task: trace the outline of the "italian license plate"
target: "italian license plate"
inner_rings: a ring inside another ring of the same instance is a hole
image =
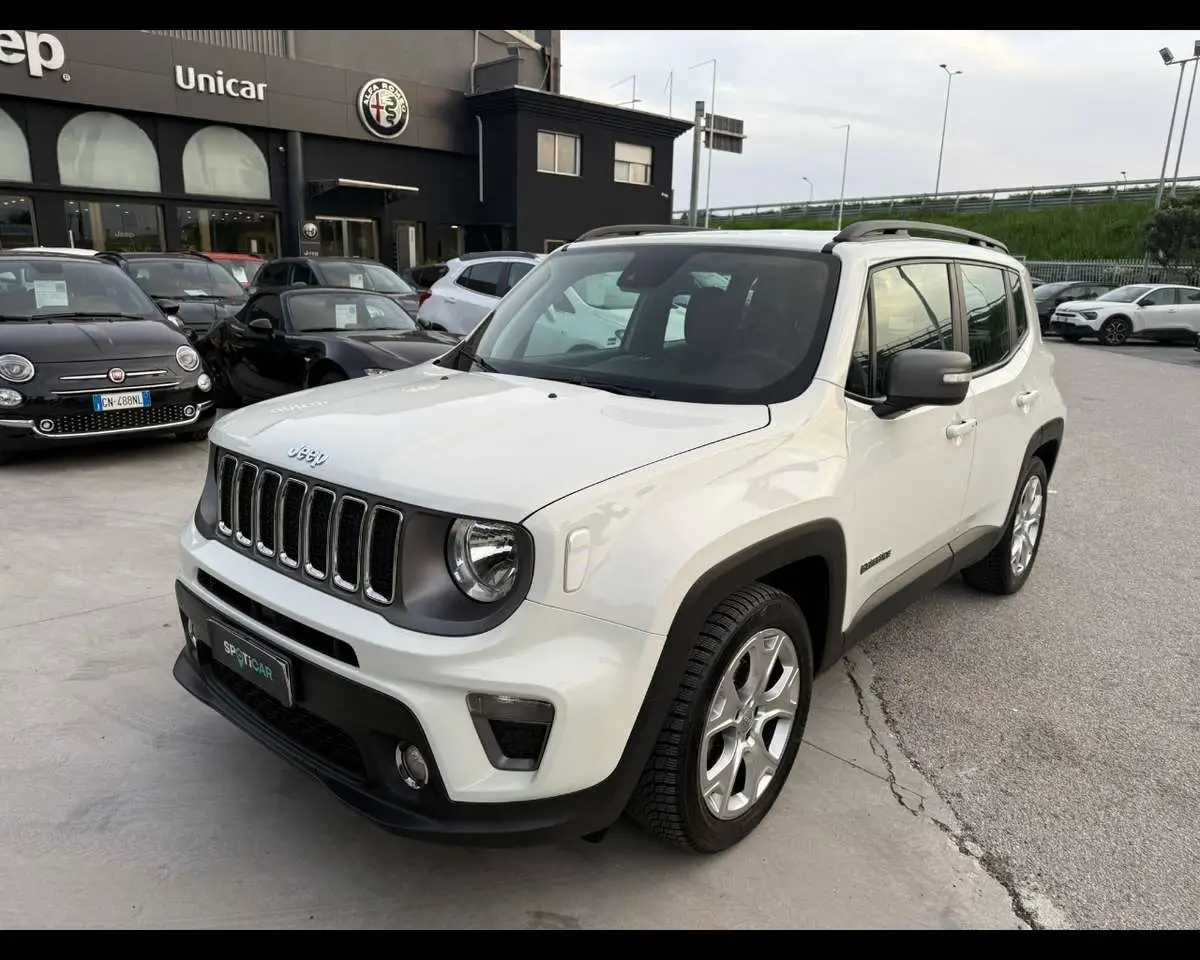
[[[93,408],[95,412],[140,408],[147,408],[151,406],[151,396],[149,391],[132,391],[115,393],[97,394],[92,396]]]
[[[291,660],[266,648],[260,644],[214,620],[209,620],[212,656],[217,661],[288,707],[294,706],[293,676]]]

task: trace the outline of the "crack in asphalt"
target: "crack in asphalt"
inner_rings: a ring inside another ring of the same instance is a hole
[[[870,749],[884,766],[889,791],[902,808],[916,818],[924,817],[946,835],[962,855],[975,861],[981,869],[1002,886],[1009,896],[1014,915],[1033,930],[1045,929],[1027,903],[1007,862],[984,849],[965,826],[958,830],[926,811],[924,798],[900,786],[897,781],[895,769],[885,740],[872,721],[868,705],[868,694],[878,704],[885,723],[900,755],[922,776],[942,802],[957,816],[952,805],[939,793],[931,776],[904,746],[895,722],[885,703],[875,690],[865,688],[854,672],[854,665],[847,656],[842,660],[855,695],[860,716],[868,732]],[[918,798],[915,806],[910,802],[909,795]]]

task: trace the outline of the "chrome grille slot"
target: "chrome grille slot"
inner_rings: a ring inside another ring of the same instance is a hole
[[[220,459],[217,472],[217,487],[218,513],[217,528],[219,533],[228,537],[232,534],[233,514],[233,497],[234,481],[237,465],[236,459],[231,455],[227,454]]]
[[[304,573],[317,580],[324,580],[329,572],[331,530],[336,497],[332,490],[315,486],[310,492],[305,506],[303,528],[304,538]]]
[[[243,462],[238,465],[234,487],[234,508],[233,527],[235,538],[240,545],[250,546],[253,540],[254,512],[253,508],[255,487],[259,472],[258,467],[251,463]]]
[[[277,551],[278,529],[277,521],[280,489],[282,484],[282,476],[273,470],[264,470],[255,497],[254,511],[255,523],[255,549],[264,557],[273,557]]]
[[[399,510],[385,506],[376,506],[371,512],[367,527],[365,548],[363,552],[365,568],[364,581],[365,585],[364,596],[374,603],[389,605],[395,600],[397,588],[398,552],[403,516]]]
[[[295,570],[300,565],[301,547],[301,525],[303,514],[303,507],[307,486],[304,482],[291,478],[284,483],[279,500],[279,538],[278,549],[280,563]]]
[[[343,496],[338,503],[333,526],[334,534],[332,549],[332,560],[333,582],[336,587],[347,592],[356,592],[360,585],[362,539],[367,507],[366,501],[350,496]]]

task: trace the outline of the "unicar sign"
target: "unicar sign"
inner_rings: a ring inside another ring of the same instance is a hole
[[[200,72],[190,66],[175,65],[174,74],[176,86],[181,90],[245,100],[264,101],[267,84],[225,76],[223,70],[218,70],[213,73]]]
[[[57,71],[65,64],[65,52],[61,41],[54,35],[46,33],[0,29],[0,64],[17,65],[24,63],[30,76],[35,77],[42,77],[46,71]]]

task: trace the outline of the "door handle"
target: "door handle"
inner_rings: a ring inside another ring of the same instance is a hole
[[[1016,400],[1017,406],[1023,409],[1028,409],[1036,399],[1039,394],[1038,390],[1031,390],[1022,393],[1017,396]]]
[[[445,299],[445,303],[453,304],[457,303],[457,298],[447,297]]]
[[[953,440],[959,439],[973,431],[977,425],[977,420],[972,418],[949,424],[946,428],[946,437]]]

